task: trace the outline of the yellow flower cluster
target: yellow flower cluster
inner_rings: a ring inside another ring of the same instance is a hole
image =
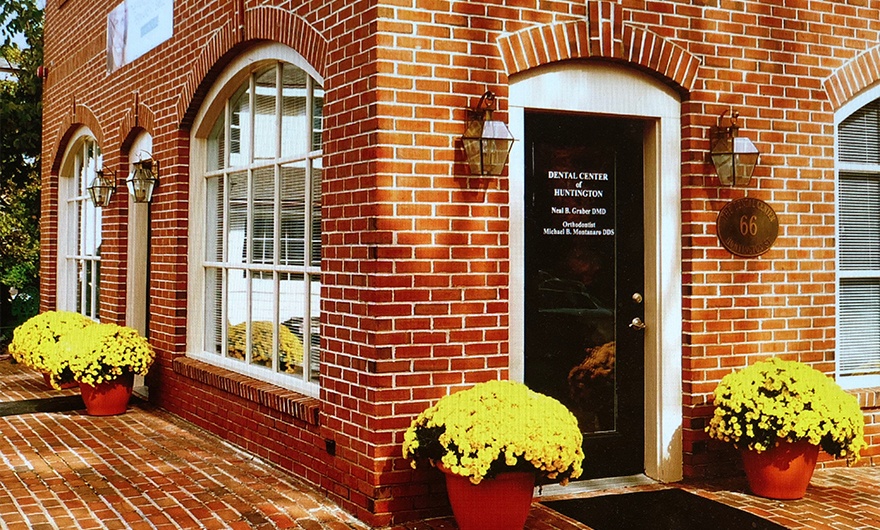
[[[59,346],[65,355],[67,368],[72,372],[73,378],[77,381],[92,385],[112,380],[126,373],[146,375],[155,358],[155,353],[148,341],[132,328],[109,323],[87,327],[78,332],[69,334],[61,339]],[[59,367],[55,367],[52,373],[59,373]]]
[[[555,399],[532,391],[524,384],[507,381],[490,381],[440,399],[436,405],[422,412],[412,423],[404,435],[403,456],[413,460],[412,464],[415,468],[418,460],[425,459],[436,465],[441,465],[451,472],[468,478],[476,485],[484,478],[509,469],[535,471],[538,476],[565,484],[569,479],[581,476],[583,458],[582,435],[576,419],[568,409]]]
[[[290,373],[298,373],[303,364],[304,356],[304,349],[302,343],[298,337],[284,325],[279,325],[279,359],[282,371]],[[268,366],[272,364],[273,344],[273,323],[266,321],[256,321],[251,323],[252,339],[252,362]],[[230,357],[244,360],[247,341],[246,330],[246,321],[228,328],[228,351]]]
[[[63,311],[49,311],[37,315],[29,319],[14,330],[13,339],[9,346],[9,352],[16,361],[41,372],[48,373],[52,372],[51,368],[59,363],[61,354],[58,347],[59,340],[69,334],[78,331],[95,324],[93,320],[78,313]]]
[[[808,440],[835,457],[845,457],[849,465],[860,458],[860,450],[867,446],[864,437],[864,418],[856,398],[843,390],[835,381],[810,366],[794,361],[787,361],[774,357],[725,376],[714,391],[715,411],[706,430],[711,437],[761,452],[772,447],[781,439],[792,441]]]

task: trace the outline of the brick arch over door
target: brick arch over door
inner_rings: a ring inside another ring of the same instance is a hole
[[[587,19],[529,28],[501,37],[498,43],[508,76],[546,64],[570,59],[599,58],[626,62],[654,72],[671,81],[685,91],[691,91],[697,82],[700,60],[682,47],[650,31],[623,22],[623,7],[619,4],[607,1],[589,3]]]
[[[230,52],[248,42],[257,41],[269,41],[278,42],[288,46],[301,55],[321,76],[326,78],[326,61],[329,43],[313,26],[302,18],[286,10],[274,7],[263,6],[245,10],[243,14],[236,16],[216,32],[202,47],[188,74],[186,83],[181,92],[177,112],[181,129],[186,129],[190,127],[204,97],[218,74],[235,54]]]
[[[63,157],[70,139],[77,130],[83,126],[88,128],[94,136],[96,141],[99,146],[104,146],[104,134],[97,118],[90,108],[84,105],[79,104],[74,107],[73,112],[65,116],[58,129],[56,136],[58,139],[55,143],[55,155],[52,160],[51,173],[56,176],[59,172]]]
[[[824,88],[832,106],[832,111],[836,111],[865,89],[876,83],[880,78],[880,44],[864,52],[853,58],[834,71],[823,83]]]

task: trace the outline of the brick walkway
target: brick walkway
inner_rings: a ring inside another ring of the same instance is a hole
[[[263,529],[286,528],[308,530],[368,530],[366,526],[326,500],[320,492],[286,473],[153,406],[138,402],[124,416],[90,417],[79,411],[29,414],[0,417],[0,528],[14,530],[85,529]],[[744,509],[793,529],[880,529],[880,468],[857,468],[817,471],[804,500],[782,502],[762,499],[746,494],[744,480],[731,480],[725,483],[676,485],[702,495]],[[72,395],[75,391],[48,391],[38,374],[0,359],[0,402]],[[563,517],[537,503],[532,508],[525,530],[580,530],[588,528]],[[450,518],[407,523],[392,530],[451,530],[457,528]],[[663,487],[656,484],[602,492],[615,493]]]

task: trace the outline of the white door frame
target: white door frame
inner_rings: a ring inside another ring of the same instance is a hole
[[[509,166],[510,192],[511,272],[510,276],[511,378],[522,381],[524,377],[524,180],[525,176],[524,121],[525,109],[545,109],[647,119],[644,159],[645,286],[645,474],[656,481],[673,482],[682,479],[682,396],[681,199],[681,103],[676,91],[647,75],[630,68],[605,63],[565,62],[540,67],[512,76],[510,80],[509,119],[511,131],[517,140],[511,153]]]
[[[126,325],[138,331],[142,336],[147,337],[149,288],[148,281],[148,256],[150,228],[149,223],[149,203],[135,203],[131,194],[127,192],[127,186],[120,189],[126,194],[128,202],[127,270],[126,279]],[[131,171],[134,162],[152,157],[152,135],[142,131],[135,139],[128,154],[126,171]],[[135,376],[135,392],[142,397],[148,398],[148,389],[142,376]],[[128,177],[127,172],[120,180]]]

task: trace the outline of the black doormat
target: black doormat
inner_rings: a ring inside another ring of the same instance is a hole
[[[597,530],[786,530],[784,527],[746,512],[677,488],[660,490],[600,496],[589,498],[554,501],[542,503],[548,507]]]
[[[7,416],[30,413],[43,412],[59,412],[83,409],[85,408],[81,395],[72,395],[49,398],[26,400],[7,402],[0,402],[0,417]]]

